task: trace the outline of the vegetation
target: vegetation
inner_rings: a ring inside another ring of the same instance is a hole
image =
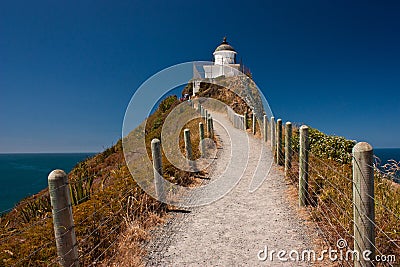
[[[309,128],[309,136],[310,152],[316,156],[322,159],[326,159],[335,161],[339,163],[347,164],[351,163],[351,157],[352,149],[356,143],[354,141],[348,140],[343,137],[335,136],[331,135],[327,135],[313,128]],[[294,150],[297,151],[299,150],[299,129],[294,127],[294,131],[292,144]]]
[[[336,247],[336,243],[339,238],[344,238],[352,248],[353,223],[352,180],[351,149],[356,143],[341,137],[329,136],[314,129],[310,129],[309,189],[310,215],[312,220],[316,222],[321,231],[323,238],[328,242],[331,247]],[[398,197],[400,193],[400,186],[385,178],[386,175],[377,170],[375,173],[375,208],[376,240],[377,254],[386,255],[400,255],[400,233],[400,200]],[[296,187],[298,183],[298,142],[299,138],[298,129],[294,129],[293,140],[294,153],[293,166],[290,173],[289,178]],[[393,171],[397,170],[396,165],[386,166]]]
[[[211,84],[205,82],[201,82],[199,91],[196,95],[200,97],[210,98],[218,100],[230,107],[237,113],[242,115],[247,113],[247,118],[246,122],[249,130],[247,131],[251,132],[252,120],[254,111],[258,114],[262,114],[265,112],[257,86],[251,79],[240,77],[231,77],[227,78],[222,76],[214,79],[215,84]],[[256,136],[260,137],[261,133],[260,124],[256,122]],[[192,91],[192,83],[190,83],[185,87],[184,92],[191,93]],[[256,118],[262,123],[262,116]],[[254,110],[250,107],[253,106]]]
[[[155,225],[163,221],[165,214],[165,206],[148,195],[140,188],[132,177],[126,165],[122,149],[122,139],[113,146],[95,156],[77,164],[69,174],[69,184],[73,206],[73,213],[78,246],[79,260],[82,266],[96,263],[106,265],[110,265],[115,262],[127,265],[140,265],[141,243],[148,238],[148,230]],[[0,219],[0,266],[45,266],[56,264],[56,253],[50,202],[47,189],[20,202],[10,213],[3,215]],[[173,108],[180,103],[174,95],[161,102],[158,109],[148,118],[146,126],[146,144],[149,148],[152,138],[160,138],[162,124]],[[187,173],[177,169],[163,157],[164,171],[168,179],[174,179],[175,183],[188,186],[196,181]],[[189,127],[195,135],[198,128],[198,121],[191,121],[184,127]],[[141,162],[136,162],[138,169]]]
[[[28,223],[34,218],[41,217],[48,212],[51,211],[50,199],[48,194],[39,197],[35,197],[31,200],[22,201],[25,207],[21,207],[20,212],[21,218],[23,222]]]
[[[149,196],[139,187],[131,175],[125,162],[121,141],[99,154],[76,165],[69,175],[74,220],[81,266],[96,264],[108,266],[134,266],[141,265],[142,245],[149,237],[149,229],[162,222],[166,214],[165,206]],[[309,172],[310,216],[320,229],[323,237],[334,248],[339,237],[346,239],[351,246],[352,236],[352,183],[351,150],[355,143],[340,137],[326,135],[316,129],[310,129],[310,159]],[[36,195],[23,200],[9,213],[0,217],[0,266],[46,266],[56,263],[56,254],[50,203],[48,191],[44,190]],[[377,171],[375,177],[376,223],[376,245],[380,254],[399,255],[400,209],[400,186],[394,184],[381,173]],[[160,138],[162,127],[170,112],[180,104],[176,96],[170,96],[160,103],[159,107],[147,120],[144,126],[147,153],[150,157],[150,143],[153,138]],[[245,102],[234,93],[220,86],[202,83],[199,96],[215,98],[229,105],[238,113],[251,112]],[[163,170],[167,180],[185,186],[193,186],[197,183],[190,173],[177,169],[163,156]],[[292,144],[294,151],[293,166],[289,175],[290,180],[296,187],[298,183],[298,129],[294,129]],[[199,157],[198,144],[198,118],[188,122],[184,127],[190,129],[192,138],[193,148],[195,158]],[[395,173],[399,171],[399,163],[385,167]],[[183,153],[183,131],[179,138],[180,149]],[[191,82],[185,89],[183,93],[188,93],[191,89]],[[140,162],[134,162],[135,166],[140,170]]]
[[[218,100],[226,104],[231,107],[237,113],[243,114],[245,112],[252,112],[250,108],[247,106],[246,102],[233,91],[219,85],[215,84],[201,83],[200,88],[198,95],[200,97],[210,97],[214,99]]]

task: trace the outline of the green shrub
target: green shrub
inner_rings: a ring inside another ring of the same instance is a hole
[[[159,108],[160,109],[162,113],[164,113],[170,109],[173,104],[177,101],[177,96],[173,95],[174,96],[170,96],[165,99],[160,103]]]
[[[353,192],[351,154],[355,141],[347,140],[343,137],[329,136],[315,129],[309,129],[310,146],[309,169],[309,190],[311,207],[308,208],[311,218],[318,226],[322,231],[322,236],[331,246],[335,246],[338,238],[343,238],[349,242],[350,247],[352,247],[353,233]],[[380,171],[376,171],[374,177],[375,183],[375,213],[376,235],[376,246],[380,253],[386,255],[400,255],[400,248],[399,238],[400,226],[399,222],[400,214],[400,186],[387,179],[384,179],[385,175]],[[299,174],[298,172],[299,128],[294,129],[292,144],[294,151],[293,166],[289,174],[289,178],[297,187]],[[393,172],[397,170],[400,164],[394,162],[391,166],[386,167]]]
[[[310,152],[316,156],[323,159],[330,159],[340,163],[346,164],[351,163],[351,157],[352,149],[356,143],[355,141],[345,139],[344,137],[329,135],[323,133],[313,128],[309,128],[309,136]],[[292,147],[294,151],[299,151],[299,129],[294,127],[292,138]]]

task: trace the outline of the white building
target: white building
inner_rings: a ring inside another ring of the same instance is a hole
[[[213,54],[214,56],[214,65],[206,65],[203,67],[205,72],[205,78],[216,78],[221,76],[230,77],[237,76],[239,72],[240,68],[240,64],[236,64],[236,55],[237,53],[233,47],[226,41],[226,37],[224,37],[223,41],[215,50]]]
[[[240,70],[242,65],[236,63],[236,57],[237,53],[233,47],[227,42],[226,37],[224,37],[223,41],[215,50],[213,54],[214,58],[214,64],[208,65],[203,65],[204,74],[200,74],[194,65],[193,90],[193,95],[199,91],[200,87],[200,83],[204,80],[211,79],[223,76],[228,77],[232,77],[237,76],[242,74]]]

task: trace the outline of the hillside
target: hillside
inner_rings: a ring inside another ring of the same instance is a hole
[[[74,220],[81,264],[85,266],[96,261],[107,265],[114,259],[110,259],[118,249],[118,243],[123,241],[126,235],[121,233],[129,232],[129,246],[135,248],[129,251],[129,257],[135,265],[139,263],[141,251],[139,244],[147,238],[147,230],[161,221],[166,214],[166,207],[146,194],[137,184],[130,174],[125,162],[121,139],[116,144],[91,158],[77,164],[69,174]],[[56,261],[55,245],[51,215],[51,207],[47,189],[35,195],[22,200],[10,213],[3,215],[0,219],[0,266],[45,266]],[[174,107],[179,104],[176,96],[170,96],[161,102],[157,110],[149,117],[145,126],[146,132],[146,144],[150,144],[151,139],[160,137],[163,122]],[[187,173],[174,168],[168,161],[164,159],[164,173],[166,178],[180,185],[187,186],[193,183],[194,179]],[[192,121],[187,126],[195,133],[198,128],[198,121]]]
[[[126,264],[139,263],[141,254],[140,243],[145,241],[148,237],[146,230],[163,221],[166,214],[166,207],[146,194],[136,183],[128,169],[123,155],[122,140],[119,140],[116,144],[102,152],[77,164],[68,175],[69,179],[75,226],[81,265],[86,265],[93,262],[105,263],[122,246],[115,245],[110,250],[110,243],[127,243],[126,236],[128,236],[130,250],[119,253],[120,257],[111,260],[125,261],[124,253],[130,253],[129,258],[132,262]],[[20,201],[10,213],[3,215],[0,219],[0,233],[1,237],[0,252],[0,266],[22,265],[43,266],[56,262],[56,254],[50,202],[47,188],[37,194]],[[151,158],[150,143],[153,138],[160,138],[162,126],[169,113],[180,103],[176,96],[170,96],[162,101],[155,112],[147,118],[146,125],[140,125],[136,131],[141,127],[145,127],[147,152]],[[187,172],[176,168],[163,156],[163,169],[165,178],[174,183],[184,186],[190,186],[197,181]],[[244,101],[225,89],[213,86],[204,91],[202,95],[212,96],[233,106],[236,110],[241,111],[245,109]],[[194,158],[199,157],[198,142],[198,126],[199,120],[193,120],[186,127],[192,131]],[[183,152],[183,138],[180,139],[180,145]],[[189,90],[191,83],[184,89]]]
[[[124,157],[123,144],[127,140],[119,140],[116,144],[102,152],[76,165],[69,175],[74,220],[81,266],[86,266],[90,264],[106,266],[139,266],[143,264],[142,257],[145,253],[141,246],[151,238],[150,229],[168,219],[168,211],[175,207],[163,205],[145,193],[133,178]],[[334,244],[337,240],[337,233],[351,241],[351,219],[352,214],[351,197],[351,152],[354,142],[340,137],[328,136],[315,129],[310,129],[311,146],[310,185],[313,206],[309,208],[309,220],[315,222],[324,234],[327,243]],[[23,200],[9,213],[0,217],[0,266],[48,266],[56,263],[56,253],[48,189]],[[375,184],[377,204],[376,212],[377,224],[383,230],[377,234],[377,245],[385,253],[399,253],[397,243],[399,228],[398,219],[400,212],[397,198],[400,189],[377,172]],[[149,175],[149,170],[142,166],[141,155],[151,158],[150,143],[153,138],[160,138],[164,122],[175,107],[181,103],[175,95],[164,99],[146,122],[133,131],[132,136],[143,130],[145,134],[145,150],[143,155],[129,153],[129,167],[136,170],[135,175],[144,176]],[[246,103],[258,103],[257,94],[253,93],[254,86],[249,85],[245,95],[246,100],[220,85],[202,83],[197,97],[209,97],[219,100],[233,108],[236,112],[252,114],[252,110]],[[164,176],[172,183],[184,186],[198,186],[199,180],[192,174],[177,168],[164,156],[163,161]],[[298,129],[295,128],[292,139],[294,154],[294,166],[288,178],[295,188],[298,182]],[[184,127],[191,129],[194,158],[199,158],[198,142],[198,118],[188,122]],[[234,88],[240,81],[233,79],[220,81],[230,88]],[[192,84],[188,83],[182,94],[192,94]],[[182,152],[184,148],[182,134],[180,131],[179,145]],[[257,114],[262,114],[262,107],[256,106]],[[385,236],[389,236],[394,241],[388,242]]]

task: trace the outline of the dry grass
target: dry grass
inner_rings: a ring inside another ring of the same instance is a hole
[[[165,215],[165,205],[148,196],[138,185],[131,175],[125,163],[121,139],[116,145],[109,148],[103,152],[77,165],[69,175],[71,185],[81,185],[88,189],[84,199],[79,199],[73,207],[73,211],[78,247],[79,261],[82,266],[92,265],[140,266],[142,251],[140,247],[142,242],[147,239],[149,229],[162,222]],[[19,203],[10,213],[3,215],[0,219],[0,266],[46,266],[56,264],[56,255],[54,235],[48,196],[48,190],[45,190]],[[146,139],[150,140],[160,135],[160,128],[165,118],[172,109],[180,103],[175,97],[169,97],[161,103],[159,109],[149,117]],[[168,168],[185,185],[191,185],[195,180],[186,173],[167,165],[163,168]],[[137,166],[140,169],[140,162],[136,162]],[[187,127],[193,127],[196,122]],[[89,176],[92,182],[88,183]]]
[[[321,148],[318,148],[319,157],[315,155],[311,147],[309,162],[309,202],[310,206],[306,209],[309,213],[309,219],[315,222],[321,233],[323,239],[328,246],[335,247],[338,239],[342,238],[346,240],[351,248],[353,248],[353,213],[352,190],[353,186],[352,179],[352,166],[348,163],[341,163],[344,157],[335,158],[329,153],[324,154]],[[400,187],[384,177],[381,172],[375,172],[375,208],[376,240],[377,254],[388,255],[396,255],[399,261],[400,247],[400,201],[398,197],[400,193]],[[298,155],[295,149],[291,171],[289,173],[288,178],[295,188],[298,186]]]
[[[73,211],[81,265],[95,264],[106,266],[142,266],[141,258],[144,252],[140,245],[149,238],[149,230],[165,220],[165,206],[149,196],[138,186],[127,168],[122,151],[121,142],[79,165],[69,175],[70,182],[76,183],[83,177],[95,177],[86,200],[74,206]],[[338,149],[332,149],[327,152],[323,150],[324,143],[318,139],[315,154],[310,156],[310,204],[308,218],[315,222],[320,231],[322,240],[334,247],[338,238],[343,236],[351,245],[352,235],[352,196],[351,169],[347,157],[335,158]],[[38,194],[22,201],[9,213],[0,217],[0,266],[46,266],[51,263],[55,263],[56,255],[53,228],[47,191],[45,190]],[[399,187],[383,177],[380,173],[376,173],[375,178],[376,220],[377,227],[376,244],[380,254],[393,254],[399,256],[400,208]],[[170,97],[161,103],[159,109],[148,118],[146,126],[146,143],[149,155],[152,138],[160,138],[162,125],[171,110],[179,104],[176,98]],[[197,182],[190,173],[177,169],[163,157],[165,178],[170,179],[174,178],[174,182],[186,186],[191,186]],[[206,95],[219,95],[223,101],[231,106],[235,106],[236,112],[242,113],[248,108],[235,95],[226,91],[222,94],[219,88],[210,87],[202,92]],[[199,157],[198,144],[198,120],[191,120],[185,127],[191,129],[193,148],[195,158]],[[292,171],[288,177],[295,188],[298,182],[298,159],[295,154]],[[336,145],[336,139],[322,137]],[[350,144],[348,140],[343,146],[346,151]],[[183,152],[182,134],[180,140],[180,148]],[[299,139],[294,133],[294,141]],[[315,137],[322,136],[317,132]]]
[[[146,252],[141,245],[150,238],[149,231],[151,229],[156,225],[161,224],[165,222],[165,218],[156,213],[149,213],[145,220],[140,223],[136,221],[127,219],[128,217],[128,213],[125,222],[125,229],[120,235],[117,243],[114,249],[114,252],[116,256],[106,260],[103,264],[103,266],[144,266],[142,259]]]
[[[299,204],[299,197],[297,188],[286,176],[286,180],[288,183],[288,188],[286,191],[286,199],[288,199],[289,204],[293,210],[295,210],[299,216],[304,222],[307,232],[303,234],[308,236],[312,242],[313,247],[309,248],[320,254],[322,250],[327,250],[329,245],[325,242],[323,234],[314,221],[310,213],[310,208],[305,207],[299,207],[298,202]],[[339,263],[335,263],[326,258],[323,259],[325,260],[313,262],[312,266],[321,267],[332,266],[330,267],[336,266],[340,266]],[[281,171],[284,170],[280,167]]]

